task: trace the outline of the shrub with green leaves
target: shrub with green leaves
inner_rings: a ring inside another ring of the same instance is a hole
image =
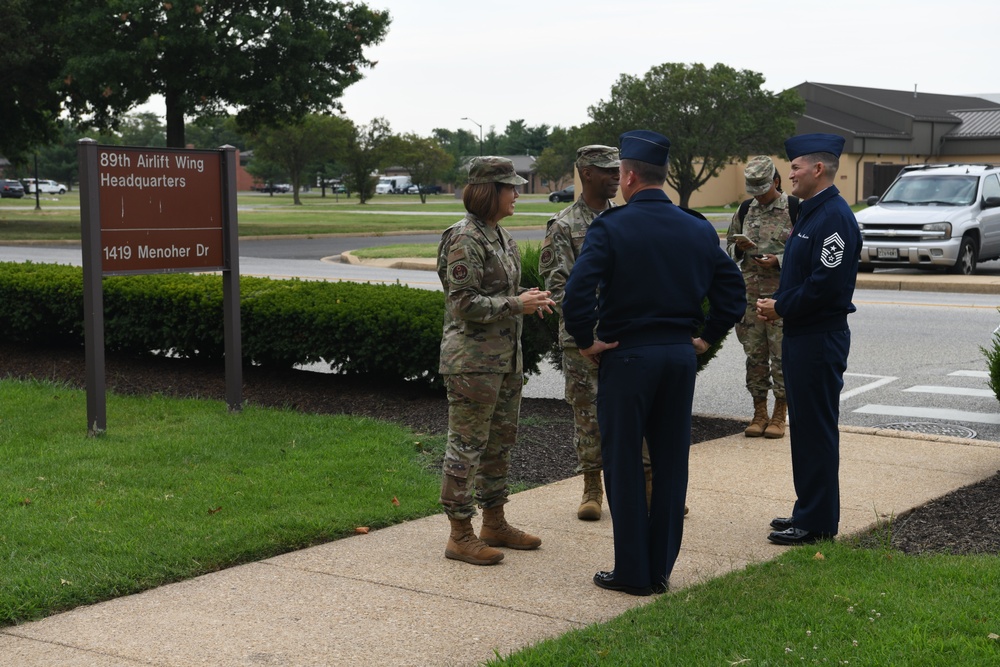
[[[1000,333],[994,333],[993,340],[993,344],[991,348],[979,347],[987,359],[988,385],[1000,402]]]
[[[283,367],[324,361],[340,372],[394,379],[416,379],[436,384],[444,308],[443,293],[402,286],[242,277],[240,282],[242,351],[244,362]],[[167,351],[178,356],[217,361],[224,357],[222,280],[218,276],[199,274],[159,274],[109,277],[103,280],[105,323],[105,350],[140,355]],[[82,346],[84,342],[82,270],[78,267],[25,263],[0,264],[0,339],[41,345]],[[537,372],[539,361],[551,348],[553,342],[528,335],[523,342],[524,365],[529,372]]]

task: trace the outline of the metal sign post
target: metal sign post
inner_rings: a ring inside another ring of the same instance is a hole
[[[102,276],[156,273],[222,271],[223,279],[227,402],[231,410],[241,409],[242,381],[236,188],[236,149],[228,145],[214,151],[104,146],[85,138],[78,143],[84,278],[84,316],[87,375],[88,434],[95,435],[106,430],[104,337]]]

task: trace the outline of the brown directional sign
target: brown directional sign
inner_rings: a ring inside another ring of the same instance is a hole
[[[242,404],[242,362],[236,184],[237,150],[230,145],[211,151],[100,145],[88,138],[78,141],[85,348],[87,384],[87,428],[90,435],[102,434],[107,428],[105,391],[103,275],[219,271],[223,282],[223,331],[225,342],[226,399],[231,411],[240,411]]]
[[[101,265],[103,274],[220,270],[224,268],[224,230],[221,157],[219,151],[207,151],[99,146],[97,150],[97,172],[101,249]]]

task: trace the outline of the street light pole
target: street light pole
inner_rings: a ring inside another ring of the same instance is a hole
[[[35,210],[40,210],[40,191],[38,177],[38,169],[37,150],[34,154],[34,177],[35,199],[36,199],[35,206]]]
[[[468,117],[463,117],[462,120],[466,120],[476,125],[479,129],[479,142],[480,156],[484,155],[483,154],[483,142],[482,125],[472,119]]]

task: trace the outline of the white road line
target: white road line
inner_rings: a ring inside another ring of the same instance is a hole
[[[943,420],[991,424],[1000,424],[1000,414],[990,414],[946,409],[880,405],[876,404],[868,404],[852,412],[859,413],[919,418],[924,419]]]
[[[948,374],[949,376],[962,377],[971,377],[987,379],[989,378],[989,373],[985,371],[960,370]]]
[[[995,398],[995,394],[990,389],[979,389],[939,386],[918,385],[902,390],[909,392],[927,393],[962,396],[969,396]]]
[[[876,380],[860,386],[846,392],[842,392],[840,396],[840,402],[864,392],[872,390],[890,383],[898,379],[898,377],[852,373],[844,373],[845,377],[877,378]]]

